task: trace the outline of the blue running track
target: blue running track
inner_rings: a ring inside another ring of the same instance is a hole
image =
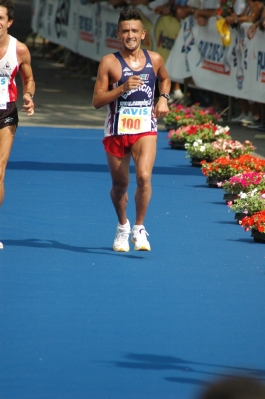
[[[19,127],[6,174],[6,195],[0,218],[0,239],[5,245],[0,254],[0,399],[195,399],[200,391],[211,381],[226,375],[242,373],[265,380],[265,245],[256,242],[234,220],[234,213],[228,212],[221,189],[209,188],[199,168],[192,167],[182,151],[171,150],[168,145],[165,132],[159,132],[158,151],[153,176],[153,194],[145,224],[152,248],[152,252],[138,252],[114,253],[112,247],[117,221],[109,196],[110,179],[101,141],[103,134],[102,130]],[[129,221],[134,222],[134,201],[135,179],[132,163],[128,213]]]

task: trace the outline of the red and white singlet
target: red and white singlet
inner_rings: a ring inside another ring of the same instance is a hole
[[[17,39],[9,35],[10,39],[7,51],[3,58],[0,61],[0,110],[7,109],[7,102],[15,102],[17,99],[17,88],[15,80],[15,77],[19,69],[17,57],[16,47]]]

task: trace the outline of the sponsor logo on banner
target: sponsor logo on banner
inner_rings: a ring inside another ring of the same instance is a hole
[[[48,2],[47,0],[40,0],[39,10],[37,18],[37,26],[38,28],[42,28],[44,25],[44,15],[45,15]]]
[[[181,53],[185,53],[185,58],[186,72],[190,72],[190,70],[188,62],[188,54],[192,49],[193,45],[194,47],[195,42],[193,34],[193,29],[192,29],[194,25],[193,17],[191,16],[184,20],[183,35],[183,41],[184,43],[181,50]]]
[[[199,44],[198,49],[201,55],[201,59],[199,61],[196,66],[199,66],[201,63],[201,68],[209,70],[214,72],[220,74],[230,75],[231,68],[227,60],[227,56],[228,48],[222,45],[206,41],[201,40]]]
[[[234,57],[234,67],[236,68],[236,72],[237,86],[240,91],[241,89],[242,91],[245,74],[245,70],[247,70],[247,64],[248,50],[244,41],[244,40],[246,36],[244,30],[239,28],[236,30],[238,31],[238,35],[236,36],[236,40],[235,45],[233,49],[232,54]]]
[[[117,28],[117,24],[112,22],[106,22],[106,45],[107,47],[119,50],[121,49],[121,44],[116,35]]]
[[[261,51],[258,51],[257,62],[257,78],[256,80],[262,83],[265,83],[265,52]]]
[[[62,37],[67,38],[68,34],[67,29],[64,27],[68,27],[69,21],[70,9],[71,1],[69,0],[59,0],[58,2],[58,6],[56,12],[55,21],[55,25],[56,33],[58,38]]]
[[[87,42],[92,43],[94,42],[93,31],[93,20],[91,17],[87,17],[79,15],[79,23],[80,39]]]
[[[98,55],[100,51],[101,40],[102,34],[102,28],[101,11],[101,7],[100,2],[97,2],[95,5],[95,28],[96,46],[96,51]]]

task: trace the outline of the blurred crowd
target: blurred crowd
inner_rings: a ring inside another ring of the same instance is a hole
[[[153,10],[156,14],[165,16],[169,15],[175,17],[180,23],[187,17],[192,15],[200,26],[206,26],[210,17],[223,18],[228,28],[231,29],[235,28],[239,25],[246,22],[251,24],[247,32],[248,40],[252,40],[257,30],[265,31],[265,0],[163,0],[133,0],[106,0],[111,4],[114,8],[134,7],[144,5]],[[260,103],[244,99],[237,98],[232,102],[236,105],[232,113],[233,116],[231,122],[244,125],[251,129],[255,129],[265,131],[265,103]],[[209,97],[212,106],[216,112],[221,113],[228,105],[228,101],[227,97],[213,92],[202,91],[196,95],[194,101],[202,103],[202,105],[209,105]],[[183,85],[177,82],[172,82],[169,104],[175,103],[184,102],[184,90]],[[88,3],[93,3],[104,0],[82,0]],[[203,97],[207,97],[205,102]]]

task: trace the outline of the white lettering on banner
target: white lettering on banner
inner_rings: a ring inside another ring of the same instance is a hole
[[[94,43],[94,39],[92,33],[84,32],[80,32],[80,39],[87,42],[92,43]]]
[[[230,74],[230,69],[226,70],[226,69],[225,65],[221,64],[219,64],[205,60],[204,59],[202,66],[203,69],[205,69],[221,74]]]
[[[260,77],[260,82],[265,83],[265,52],[258,51],[257,64],[257,82],[259,79]]]

